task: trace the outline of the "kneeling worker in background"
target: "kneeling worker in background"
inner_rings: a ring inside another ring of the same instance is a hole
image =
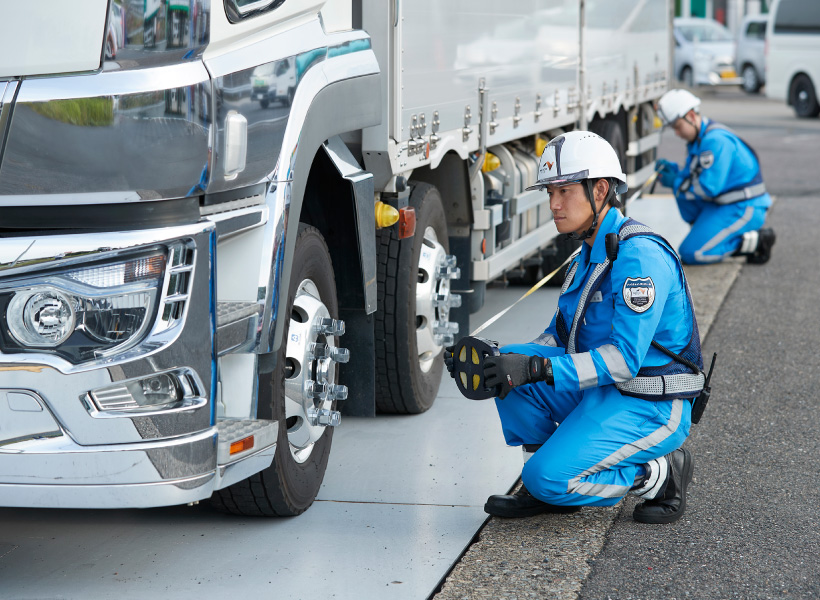
[[[661,159],[658,163],[661,183],[674,191],[681,217],[693,227],[679,248],[682,261],[686,264],[704,264],[718,262],[729,256],[745,256],[748,263],[761,264],[768,262],[775,239],[775,232],[770,228],[762,228],[772,200],[765,188],[758,159],[752,148],[728,128],[699,114],[700,99],[686,90],[674,89],[664,94],[658,102],[658,113],[666,125],[673,128],[676,135],[687,142],[687,158],[682,168],[675,163]]]
[[[569,266],[555,314],[546,330],[532,342],[505,346],[497,356],[488,356],[483,363],[484,383],[495,400],[506,443],[524,448],[523,486],[514,494],[490,496],[484,511],[501,517],[522,517],[551,512],[570,512],[582,506],[612,506],[629,493],[644,499],[634,510],[634,519],[646,523],[670,523],[680,518],[685,510],[687,488],[693,476],[693,460],[688,450],[681,448],[690,431],[693,399],[703,390],[705,381],[699,334],[683,269],[672,247],[652,230],[620,213],[618,194],[626,193],[626,179],[615,151],[603,138],[591,132],[575,131],[558,136],[547,145],[541,157],[536,188],[547,190],[557,230],[585,242]],[[444,355],[450,373],[460,372],[460,363],[451,346]]]

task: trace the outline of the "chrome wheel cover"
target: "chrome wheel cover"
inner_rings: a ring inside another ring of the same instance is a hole
[[[312,424],[312,412],[321,409],[332,410],[333,398],[317,399],[309,392],[310,383],[317,381],[335,382],[335,362],[329,357],[315,358],[314,344],[327,344],[328,348],[336,348],[336,337],[322,333],[321,321],[331,316],[322,300],[314,282],[307,278],[298,285],[288,326],[286,350],[285,412],[287,432],[289,449],[295,462],[303,463],[309,459],[315,444],[324,433],[326,425]]]
[[[460,306],[460,297],[450,293],[450,279],[458,277],[459,273],[455,265],[455,258],[448,256],[443,246],[439,243],[436,232],[433,227],[428,226],[424,232],[417,271],[416,294],[416,345],[420,370],[425,373],[431,369],[435,359],[445,346],[453,343],[453,336],[458,330],[457,324],[449,321],[450,307]]]

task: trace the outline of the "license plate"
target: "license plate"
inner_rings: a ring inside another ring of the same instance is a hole
[[[723,71],[721,74],[721,78],[736,78],[737,76],[736,71],[734,70],[726,70],[728,71]]]

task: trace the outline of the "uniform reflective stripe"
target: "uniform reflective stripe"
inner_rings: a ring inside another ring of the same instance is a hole
[[[638,376],[627,381],[615,384],[616,388],[622,391],[645,396],[663,396],[669,394],[679,394],[690,393],[694,396],[700,393],[705,383],[705,376],[701,373],[696,374],[688,373],[654,376]]]
[[[585,310],[587,299],[598,280],[607,270],[610,264],[609,258],[602,263],[597,264],[592,273],[588,279],[580,297],[579,298],[569,336],[567,348],[568,353],[573,354],[577,351],[575,344],[578,326]]]
[[[706,201],[716,201],[710,194],[705,191],[700,183],[699,175],[692,178],[692,189],[697,196]]]
[[[633,443],[628,443],[600,462],[572,479],[568,483],[567,493],[576,493],[582,495],[609,498],[624,497],[632,486],[623,486],[608,484],[599,484],[581,481],[583,478],[593,475],[598,472],[611,469],[631,456],[657,445],[673,434],[680,424],[685,400],[673,400],[671,412],[669,421],[647,436]]]
[[[630,380],[633,376],[629,369],[623,356],[618,348],[611,344],[607,344],[596,349],[603,359],[611,377],[616,382],[622,382]]]
[[[590,354],[587,351],[586,353],[572,354],[570,356],[577,373],[579,384],[579,389],[582,390],[597,386],[598,382],[598,377],[594,362]]]
[[[557,341],[553,335],[544,332],[531,342],[532,343],[541,345],[554,347],[558,347]]]
[[[742,228],[751,220],[754,215],[754,208],[750,206],[745,209],[742,217],[730,226],[719,231],[713,238],[708,241],[699,249],[694,252],[697,261],[702,262],[715,262],[723,259],[722,255],[707,256],[706,253],[735,232]]]
[[[578,262],[576,260],[572,265],[565,277],[565,280],[562,286],[561,295],[565,292],[571,284],[578,266]]]
[[[719,195],[713,198],[712,201],[718,204],[728,204],[757,197],[766,193],[766,188],[765,183],[759,183],[739,190],[736,190]]]

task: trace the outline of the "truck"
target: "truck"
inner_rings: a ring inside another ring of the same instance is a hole
[[[482,307],[488,282],[531,282],[560,265],[575,247],[555,230],[546,194],[525,189],[535,182],[539,156],[548,139],[576,127],[596,131],[615,147],[633,190],[650,178],[661,133],[653,103],[670,85],[671,7],[668,0],[526,0],[457,2],[384,0],[45,0],[5,7],[0,30],[0,440],[0,505],[9,507],[116,508],[169,506],[208,500],[220,510],[243,515],[290,516],[305,512],[318,494],[341,417],[423,413],[433,405],[442,378],[442,349],[469,330],[469,316]],[[286,100],[265,111],[253,89],[258,72],[287,73],[297,66]],[[126,30],[116,54],[104,50],[106,34],[114,17]]]

